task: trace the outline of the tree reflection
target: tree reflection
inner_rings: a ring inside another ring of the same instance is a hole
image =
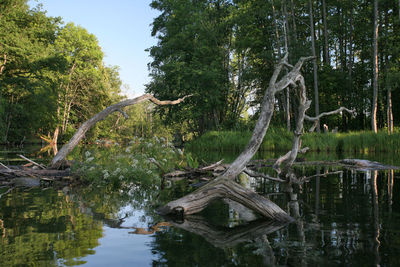
[[[61,192],[50,189],[43,191],[40,189],[33,189],[28,192],[18,190],[2,198],[0,204],[0,217],[3,221],[3,233],[0,244],[0,266],[51,265],[76,265],[84,263],[80,258],[94,253],[93,248],[99,245],[98,240],[102,235],[102,227],[101,223],[86,215],[81,213],[76,205],[72,202]]]

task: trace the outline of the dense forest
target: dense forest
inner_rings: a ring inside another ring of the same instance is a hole
[[[284,54],[289,53],[289,63],[294,64],[302,56],[316,56],[315,61],[304,68],[304,74],[313,104],[310,116],[342,106],[356,110],[357,114],[354,118],[345,113],[324,119],[321,123],[326,123],[330,128],[338,127],[340,131],[380,129],[387,128],[390,132],[400,119],[392,114],[398,114],[400,78],[399,72],[400,60],[400,15],[399,2],[392,0],[373,1],[357,0],[344,1],[330,0],[315,1],[281,0],[195,0],[189,1],[167,0],[154,0],[151,6],[162,13],[154,20],[152,33],[158,40],[158,44],[149,49],[153,61],[149,64],[152,80],[147,89],[151,93],[160,98],[170,98],[177,95],[194,94],[185,105],[163,107],[162,111],[169,122],[184,121],[188,130],[201,134],[211,129],[240,129],[249,123],[247,109],[257,117],[258,107],[276,64]],[[276,109],[278,114],[273,124],[294,129],[297,97],[288,89],[277,98]]]
[[[145,90],[160,99],[174,99],[185,95],[194,94],[184,104],[157,108],[147,104],[130,109],[131,119],[122,123],[122,114],[116,114],[92,130],[89,137],[106,137],[115,134],[144,136],[169,132],[201,134],[209,130],[249,129],[255,121],[259,105],[275,65],[284,54],[289,53],[289,62],[293,64],[302,56],[314,55],[316,59],[304,68],[304,74],[313,105],[310,116],[343,106],[357,110],[355,118],[345,113],[327,118],[320,122],[342,131],[386,129],[390,131],[399,123],[399,110],[400,94],[396,94],[400,86],[400,3],[394,0],[372,1],[353,0],[349,1],[328,0],[316,1],[280,0],[269,1],[259,0],[153,0],[150,6],[160,12],[152,24],[152,34],[159,42],[148,50],[153,59],[149,64],[151,81]],[[117,66],[105,66],[103,59],[103,53],[96,37],[85,29],[72,23],[65,24],[60,17],[49,17],[40,5],[31,9],[25,0],[4,0],[0,5],[0,143],[19,143],[39,136],[64,140],[70,136],[80,124],[99,111],[123,98],[120,94],[121,83]],[[297,96],[288,89],[277,97],[274,126],[293,128],[296,111]],[[173,126],[168,131],[162,123]]]

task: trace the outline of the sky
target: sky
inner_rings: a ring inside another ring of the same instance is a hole
[[[151,36],[151,24],[154,18],[158,16],[159,12],[150,8],[151,0],[40,0],[29,0],[29,5],[33,7],[40,3],[43,4],[43,10],[46,10],[48,16],[59,16],[63,18],[64,23],[72,22],[86,29],[97,37],[105,55],[104,62],[108,65],[116,65],[120,67],[120,76],[123,83],[129,87],[129,89],[122,87],[123,93],[130,97],[138,96],[144,93],[144,85],[150,81],[147,65],[151,60],[149,53],[144,51],[157,43],[156,39]]]

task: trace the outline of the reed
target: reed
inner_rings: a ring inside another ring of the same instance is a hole
[[[340,152],[364,153],[375,152],[400,152],[400,132],[397,131],[389,136],[384,130],[376,134],[370,131],[357,131],[359,132],[337,133],[305,133],[302,137],[303,147],[307,146],[313,151]],[[251,137],[251,132],[247,131],[209,131],[198,138],[186,144],[186,148],[192,151],[240,151],[244,149]],[[293,134],[282,128],[270,128],[267,133],[259,150],[268,151],[285,151],[291,149]]]

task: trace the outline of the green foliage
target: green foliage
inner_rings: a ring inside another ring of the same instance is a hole
[[[121,83],[117,67],[103,66],[103,54],[95,36],[89,33],[83,28],[72,23],[63,26],[61,18],[47,17],[41,6],[30,9],[25,0],[8,0],[0,5],[0,129],[0,142],[14,142],[40,134],[52,133],[59,126],[61,137],[69,138],[72,131],[80,124],[88,118],[111,104],[122,99],[119,95]]]
[[[321,119],[321,125],[325,123],[344,131],[352,130],[369,129],[369,121],[372,92],[371,82],[372,76],[372,50],[373,6],[370,2],[360,1],[326,1],[326,17],[327,27],[325,35],[321,1],[281,1],[245,0],[241,1],[209,0],[194,1],[168,0],[153,0],[150,6],[160,11],[160,15],[154,19],[152,33],[159,41],[157,45],[148,49],[153,59],[150,66],[152,80],[146,90],[161,98],[170,98],[178,95],[193,94],[194,96],[182,105],[162,108],[158,111],[165,116],[167,123],[185,122],[190,126],[188,130],[198,135],[211,130],[238,130],[243,120],[247,121],[249,107],[254,108],[252,114],[256,116],[261,101],[275,65],[282,55],[289,51],[289,62],[293,64],[302,56],[311,55],[309,4],[312,4],[315,16],[315,32],[318,36],[316,44],[320,112],[334,110],[341,106],[357,110],[357,115],[354,119],[346,113]],[[388,90],[392,92],[393,113],[398,115],[400,94],[395,94],[399,89],[400,32],[398,12],[399,7],[392,1],[379,1],[380,22],[379,39],[379,53],[380,89],[379,94],[378,123],[380,128],[387,127]],[[282,127],[285,119],[285,95],[277,95],[276,110],[277,115],[272,122],[276,127]],[[303,70],[310,100],[314,98],[312,65],[305,65]],[[292,91],[290,95],[290,114],[293,122],[297,115],[297,97]],[[314,105],[310,105],[309,115],[315,114]],[[394,116],[395,124],[399,124],[399,118]],[[328,51],[326,60],[325,49]]]
[[[378,134],[368,131],[364,131],[344,133],[306,133],[302,135],[302,147],[308,147],[313,151],[340,152],[366,153],[373,152],[400,152],[400,133],[397,129],[393,134],[389,135],[383,131],[378,132]],[[251,132],[227,131],[210,131],[187,144],[186,147],[189,151],[242,151],[250,140]],[[284,129],[278,128],[270,128],[267,133],[260,147],[260,150],[267,151],[290,151],[292,144],[293,134]]]
[[[91,147],[83,147],[81,151],[77,151],[72,157],[80,161],[73,167],[73,171],[81,176],[85,180],[90,183],[101,184],[111,184],[118,187],[124,184],[128,184],[133,183],[148,186],[160,183],[161,174],[179,167],[187,166],[183,152],[179,149],[175,149],[172,144],[162,137],[155,137],[152,139],[144,139],[135,137],[126,147],[116,143],[99,142],[98,145]],[[192,160],[191,164],[196,164],[197,160]],[[152,161],[156,161],[160,166],[158,166]]]

